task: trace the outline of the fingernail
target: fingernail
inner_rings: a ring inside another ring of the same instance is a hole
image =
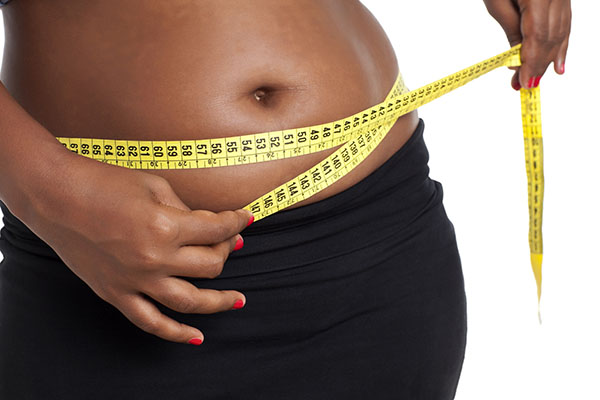
[[[251,216],[247,224],[247,227],[251,225],[254,221],[254,215],[251,215]]]
[[[563,63],[560,68],[560,74],[564,74],[565,72],[565,63]]]
[[[540,76],[536,77],[534,84],[534,87],[538,87],[541,79],[542,77],[543,76]]]
[[[521,86],[519,82],[517,81],[512,81],[511,84],[513,88],[513,89],[517,91],[521,89]]]
[[[234,309],[240,309],[244,307],[244,303],[243,300],[239,299],[234,303],[233,308]]]
[[[533,88],[535,81],[535,77],[531,77],[528,83],[528,87],[529,89]]]
[[[235,246],[233,250],[234,251],[241,250],[239,249],[243,248],[244,244],[243,238],[240,236],[236,242]]]
[[[203,343],[203,340],[200,338],[193,338],[188,341],[189,344],[195,345],[197,346]]]

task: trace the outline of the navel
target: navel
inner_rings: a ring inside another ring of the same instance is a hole
[[[257,103],[259,103],[264,106],[268,106],[270,102],[272,99],[273,93],[273,89],[263,86],[256,89],[252,92],[253,97]]]

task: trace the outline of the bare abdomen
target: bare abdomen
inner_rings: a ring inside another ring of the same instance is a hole
[[[399,72],[393,49],[378,23],[357,0],[262,0],[246,1],[192,0],[156,1],[130,0],[91,2],[61,1],[15,1],[4,11],[7,36],[2,79],[10,92],[32,115],[56,136],[160,140],[195,139],[223,137],[312,125],[338,119],[362,110],[383,100]],[[332,152],[326,151],[296,158],[244,166],[178,171],[153,171],[167,178],[185,203],[193,209],[219,210],[240,208],[264,193],[311,167]],[[347,177],[307,201],[314,201],[334,194],[361,180],[401,147],[416,127],[416,112],[399,119],[381,147]]]

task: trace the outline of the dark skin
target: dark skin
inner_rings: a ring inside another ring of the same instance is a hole
[[[16,216],[53,248],[71,270],[140,329],[169,341],[198,344],[205,337],[198,328],[184,325],[162,314],[149,298],[181,313],[214,313],[233,309],[236,301],[247,302],[243,294],[234,290],[218,291],[198,288],[180,277],[217,278],[229,254],[242,240],[240,234],[252,216],[239,208],[325,158],[331,151],[274,162],[209,170],[141,172],[106,165],[69,153],[53,137],[58,136],[146,139],[193,139],[229,136],[309,125],[341,118],[382,101],[397,76],[398,68],[393,49],[378,23],[357,0],[256,0],[252,2],[208,0],[198,1],[70,1],[16,0],[5,8],[6,50],[0,94],[0,171],[0,198]],[[523,40],[523,64],[514,74],[523,87],[554,62],[557,73],[562,73],[569,33],[570,3],[564,0],[485,0],[485,5],[506,31],[511,45]],[[355,184],[381,165],[407,141],[419,121],[415,111],[399,119],[382,146],[348,176],[302,204],[326,198]],[[35,160],[29,149],[36,148]]]
[[[504,30],[511,46],[522,43],[521,55],[522,65],[516,69],[511,82],[512,87],[516,90],[538,86],[550,63],[554,63],[554,69],[557,74],[565,74],[565,63],[571,27],[571,9],[570,0],[483,0],[489,12],[500,24]]]

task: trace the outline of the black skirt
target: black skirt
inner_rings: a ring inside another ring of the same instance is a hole
[[[422,119],[408,142],[384,164],[355,186],[324,200],[292,210],[286,210],[255,223],[243,232],[245,248],[232,254],[219,278],[190,280],[199,287],[240,290],[248,299],[244,309],[208,315],[180,314],[161,306],[162,311],[182,322],[198,327],[205,335],[205,342],[199,346],[168,342],[141,331],[109,304],[99,298],[65,266],[55,253],[3,207],[5,227],[1,230],[0,247],[5,259],[0,266],[0,399],[362,399],[453,399],[463,362],[466,339],[466,303],[460,259],[453,225],[444,211],[442,184],[429,178],[428,153],[423,137],[424,125]]]

